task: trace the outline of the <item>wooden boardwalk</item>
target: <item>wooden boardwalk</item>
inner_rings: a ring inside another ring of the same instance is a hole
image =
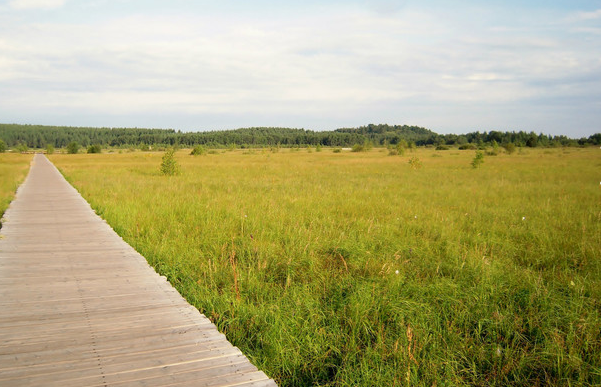
[[[210,321],[185,301],[173,287],[147,264],[146,260],[121,239],[107,224],[94,213],[88,204],[43,155],[36,155],[29,174],[6,213],[0,240],[0,386],[276,386],[273,381],[256,369],[238,349],[232,346]]]

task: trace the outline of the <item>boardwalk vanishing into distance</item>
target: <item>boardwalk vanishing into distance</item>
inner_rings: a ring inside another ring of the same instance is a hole
[[[34,157],[30,172],[5,215],[0,241],[0,386],[275,386],[274,382],[249,362],[247,358],[222,335],[210,321],[184,300],[174,288],[148,265],[145,259],[126,243],[101,219],[94,213],[88,204],[43,155],[39,154]]]

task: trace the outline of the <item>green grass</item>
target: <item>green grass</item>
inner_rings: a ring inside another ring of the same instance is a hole
[[[573,149],[530,150],[510,155],[486,156],[480,169],[471,168],[474,151],[442,152],[423,149],[396,157],[378,149],[359,153],[307,152],[233,151],[194,157],[185,149],[175,155],[183,172],[178,176],[160,175],[161,152],[102,155],[52,155],[51,159],[103,217],[192,303],[213,321],[257,365],[283,386],[326,385],[592,385],[601,383],[601,227],[600,187],[601,153],[598,149]],[[423,167],[414,170],[408,160],[416,156]]]
[[[18,186],[22,183],[26,176],[28,171],[32,155],[15,153],[0,153],[0,220],[13,198]]]

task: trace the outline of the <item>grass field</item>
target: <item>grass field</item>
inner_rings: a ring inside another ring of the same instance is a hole
[[[282,386],[421,385],[592,385],[601,383],[601,155],[600,149],[565,149],[530,149],[511,155],[486,156],[480,169],[471,168],[474,151],[438,151],[423,149],[401,156],[390,156],[383,149],[362,153],[322,151],[232,151],[195,157],[182,150],[175,155],[183,173],[170,178],[159,173],[162,153],[143,153],[49,156],[99,213],[194,305],[212,320],[228,338]],[[418,157],[423,167],[413,170],[408,162],[411,157]]]
[[[33,156],[32,155],[24,154],[0,153],[0,220],[12,200],[19,185],[25,178],[29,169],[30,162]]]

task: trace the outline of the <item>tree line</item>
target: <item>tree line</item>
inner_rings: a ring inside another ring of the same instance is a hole
[[[517,146],[537,147],[560,146],[601,145],[601,132],[587,138],[573,139],[564,135],[556,136],[521,131],[504,132],[500,131],[474,132],[463,134],[439,134],[423,127],[403,125],[372,124],[355,128],[342,128],[331,131],[319,131],[274,127],[258,127],[229,130],[197,132],[184,132],[171,129],[115,128],[74,127],[10,124],[0,124],[0,140],[9,148],[24,146],[31,148],[44,148],[50,145],[57,148],[63,148],[73,141],[84,147],[99,145],[103,147],[147,147],[168,146],[191,147],[198,145],[210,147],[255,147],[278,146],[286,147],[309,146],[318,146],[351,147],[356,144],[368,143],[377,146],[397,145],[402,141],[420,146],[429,145],[459,145],[472,144],[478,146],[495,143],[500,145],[511,143]]]

